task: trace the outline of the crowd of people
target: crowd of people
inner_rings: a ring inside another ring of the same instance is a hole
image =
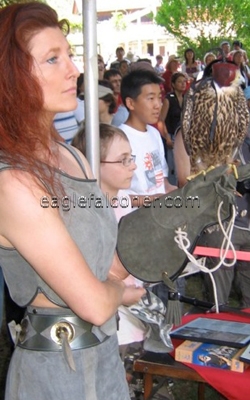
[[[98,53],[98,95],[100,131],[100,187],[96,181],[86,157],[86,143],[84,97],[84,74],[79,73],[72,60],[72,53],[66,38],[69,28],[66,20],[59,21],[56,12],[46,4],[37,1],[3,7],[0,11],[1,30],[0,37],[2,70],[10,65],[5,75],[0,77],[1,96],[0,153],[0,300],[0,325],[2,321],[4,280],[6,301],[12,300],[10,307],[20,309],[22,318],[17,318],[15,346],[7,377],[5,400],[58,398],[65,399],[111,399],[128,400],[133,398],[123,364],[129,345],[137,343],[136,350],[140,352],[149,327],[129,312],[128,307],[139,302],[146,292],[142,282],[129,275],[120,262],[116,253],[117,223],[122,216],[135,210],[149,195],[152,200],[184,185],[190,172],[189,158],[185,150],[181,135],[180,124],[185,92],[202,77],[204,68],[223,54],[207,50],[202,63],[196,59],[194,50],[188,47],[182,56],[170,55],[164,67],[162,55],[156,55],[156,64],[152,65],[151,60],[143,58],[133,62],[125,57],[124,49],[120,46],[116,49],[116,58],[107,69],[102,56]],[[237,262],[230,271],[222,268],[215,274],[220,302],[227,303],[233,283],[245,308],[250,306],[249,288],[250,278],[248,262]],[[242,87],[249,101],[250,73],[247,56],[240,41],[235,40],[231,47],[229,41],[223,41],[220,46],[224,56],[237,65],[244,79]],[[232,241],[237,249],[250,251],[249,194],[242,195],[243,204],[237,217]],[[85,207],[91,193],[96,198],[113,198],[112,207]],[[150,289],[166,306],[168,301],[167,285],[159,284]],[[202,244],[212,246],[221,240],[217,232],[207,233],[202,238]],[[77,198],[77,206],[65,212],[59,199]],[[244,162],[250,162],[249,142],[245,140],[243,150]],[[179,292],[185,295],[185,278],[179,278],[176,283]],[[213,301],[213,292],[205,278],[208,298]],[[212,265],[217,260],[207,260]],[[17,91],[13,97],[13,86]],[[6,319],[10,311],[6,308]]]

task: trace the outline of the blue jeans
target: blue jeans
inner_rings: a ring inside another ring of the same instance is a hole
[[[2,325],[3,309],[4,293],[4,282],[3,275],[1,267],[0,268],[0,330]]]

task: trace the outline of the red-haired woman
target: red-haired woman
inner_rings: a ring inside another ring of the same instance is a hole
[[[170,55],[168,59],[168,61],[166,65],[166,69],[164,73],[163,72],[162,77],[164,80],[164,86],[165,94],[167,94],[172,91],[171,81],[172,75],[178,71],[180,66],[179,58],[174,55]]]
[[[119,357],[116,332],[116,312],[119,304],[133,304],[145,293],[143,288],[125,287],[121,280],[126,276],[115,255],[117,225],[111,209],[97,206],[103,197],[85,158],[70,146],[57,142],[57,134],[53,127],[54,113],[72,110],[76,107],[76,83],[79,73],[72,61],[72,53],[65,36],[68,30],[67,21],[58,21],[56,12],[44,3],[31,2],[11,5],[0,9],[0,68],[3,72],[0,77],[0,262],[12,299],[21,306],[27,306],[27,311],[16,339],[17,345],[12,357],[6,384],[6,400],[82,399],[87,400],[117,399],[130,400],[123,367]]]

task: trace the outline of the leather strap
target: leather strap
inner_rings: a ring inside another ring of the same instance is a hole
[[[221,249],[219,248],[204,247],[200,246],[196,246],[193,253],[195,255],[204,256],[219,257]],[[235,253],[236,251],[237,260],[250,261],[250,252],[246,251],[237,251],[236,249]],[[233,258],[233,252],[230,250],[228,250],[227,253],[227,258]]]

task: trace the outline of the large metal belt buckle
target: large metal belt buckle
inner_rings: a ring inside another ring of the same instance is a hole
[[[68,322],[62,321],[60,322],[58,322],[53,325],[50,332],[51,338],[54,342],[60,345],[62,345],[63,339],[66,335],[68,343],[72,342],[75,336],[75,330],[72,324]]]

